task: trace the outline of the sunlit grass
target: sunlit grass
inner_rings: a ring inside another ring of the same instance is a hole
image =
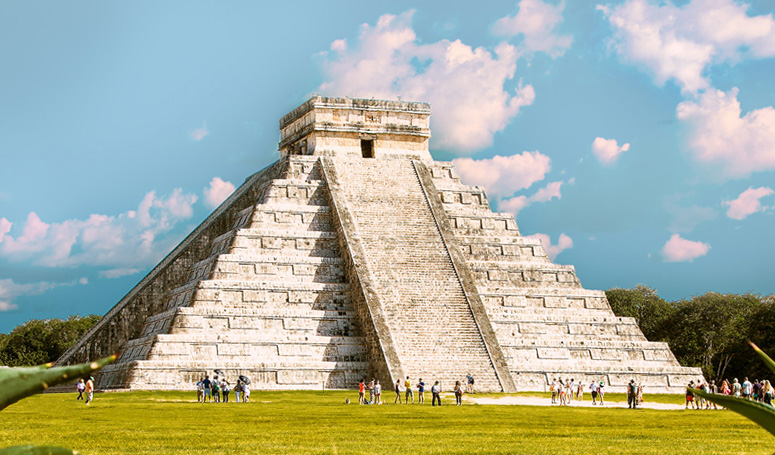
[[[342,391],[308,392],[254,392],[250,404],[199,404],[192,393],[144,392],[98,394],[92,406],[87,407],[70,394],[48,394],[31,397],[0,412],[0,447],[30,443],[67,446],[86,454],[240,454],[244,453],[323,454],[333,453],[466,454],[556,453],[561,454],[598,453],[652,454],[673,453],[772,453],[775,449],[775,439],[756,425],[729,411],[670,411],[597,408],[478,405],[451,406],[455,400],[448,396],[443,407],[431,407],[429,398],[424,406],[402,405],[370,406],[345,405],[346,397],[357,403],[357,394]],[[661,400],[681,403],[682,397],[662,396]]]

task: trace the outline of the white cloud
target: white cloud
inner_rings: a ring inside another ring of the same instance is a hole
[[[738,220],[744,219],[750,215],[759,212],[763,212],[773,207],[762,206],[761,201],[762,198],[775,194],[775,190],[767,187],[762,187],[756,188],[750,187],[740,194],[735,200],[725,202],[722,204],[730,207],[725,214],[730,218]]]
[[[729,177],[745,177],[755,172],[775,169],[775,109],[769,106],[751,111],[741,117],[741,106],[737,99],[738,89],[734,88],[727,92],[712,90],[706,91],[700,96],[698,101],[686,100],[677,106],[677,119],[687,122],[689,127],[688,144],[695,159],[704,163],[718,164],[723,167],[723,173]]]
[[[204,200],[207,206],[212,209],[218,206],[230,195],[234,192],[235,188],[233,184],[218,177],[213,178],[208,187],[204,188]]]
[[[43,293],[58,286],[67,285],[71,285],[74,283],[61,283],[43,282],[22,284],[16,283],[10,279],[0,279],[0,312],[9,311],[18,309],[18,305],[13,303],[13,299],[25,295],[38,295]]]
[[[482,47],[474,48],[461,42],[445,40],[427,44],[420,43],[411,25],[413,10],[397,16],[388,14],[381,16],[375,26],[362,24],[357,46],[347,46],[337,40],[331,46],[331,51],[322,53],[322,65],[326,80],[319,88],[319,92],[336,96],[346,95],[351,97],[394,99],[400,96],[404,99],[430,102],[433,107],[433,127],[435,147],[461,154],[469,154],[492,144],[494,134],[504,129],[508,123],[519,111],[520,107],[532,104],[535,96],[532,86],[519,83],[512,93],[503,86],[514,78],[518,53],[515,47],[506,43],[499,44],[492,53]]]
[[[89,281],[88,278],[84,277],[83,277],[79,279],[79,283],[82,285],[88,285]]]
[[[0,255],[12,261],[30,261],[34,264],[50,267],[69,267],[83,265],[117,267],[130,267],[145,266],[155,262],[180,239],[170,232],[177,223],[192,216],[196,196],[183,193],[181,189],[177,189],[166,198],[158,198],[153,191],[146,194],[136,211],[132,210],[115,216],[93,214],[84,220],[72,219],[57,223],[44,223],[35,212],[30,213],[20,235],[14,237],[6,233],[0,246]]]
[[[711,84],[705,74],[710,66],[721,63],[736,63],[747,58],[762,58],[775,56],[775,21],[771,15],[747,16],[748,5],[732,0],[693,0],[682,6],[677,6],[670,2],[653,3],[643,0],[630,0],[616,6],[598,6],[608,19],[615,31],[611,44],[621,57],[650,73],[657,85],[662,85],[669,80],[675,81],[682,91],[693,93],[709,88]]]
[[[710,249],[710,245],[703,242],[686,240],[676,233],[671,236],[662,249],[662,255],[665,262],[690,262],[699,257],[706,255]]]
[[[546,174],[551,170],[551,159],[537,151],[531,152],[526,151],[522,153],[504,157],[497,155],[491,158],[476,160],[469,158],[459,158],[452,160],[464,184],[482,186],[491,196],[508,196],[519,190],[528,188],[535,183],[544,179]]]
[[[536,233],[525,237],[526,238],[537,239],[541,241],[549,257],[553,261],[562,252],[565,250],[573,247],[573,241],[571,237],[563,233],[560,234],[557,244],[553,245],[549,235],[541,233]]]
[[[207,130],[205,123],[202,125],[203,126],[192,131],[190,135],[191,139],[195,140],[196,141],[200,141],[205,137],[211,133]]]
[[[5,234],[9,233],[11,228],[13,223],[12,223],[4,217],[0,219],[0,243],[2,243],[5,235]]]
[[[615,139],[607,139],[600,137],[596,137],[592,145],[592,151],[599,161],[603,164],[610,164],[616,161],[621,153],[629,150],[630,144],[626,143],[621,146],[620,147]]]
[[[517,15],[500,18],[493,26],[493,31],[496,35],[513,37],[519,35],[524,36],[520,47],[527,53],[544,52],[553,57],[561,57],[572,44],[573,36],[556,34],[554,30],[563,20],[562,13],[565,6],[564,1],[555,6],[538,0],[523,0],[519,2]]]
[[[562,181],[549,182],[545,187],[539,189],[532,195],[528,197],[523,195],[517,196],[510,198],[499,200],[497,204],[498,210],[512,213],[516,216],[520,210],[536,202],[547,202],[553,199],[561,199],[561,191]]]
[[[117,268],[113,269],[105,270],[99,272],[99,277],[111,279],[116,278],[132,275],[140,272],[140,270],[136,268]]]

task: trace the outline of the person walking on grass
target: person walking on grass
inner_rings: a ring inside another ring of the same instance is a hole
[[[598,395],[600,400],[600,404],[601,406],[604,405],[604,396],[605,392],[604,389],[604,385],[603,381],[599,381],[599,388]]]
[[[382,388],[380,384],[379,380],[376,380],[374,387],[375,400],[376,404],[382,404],[381,396]]]
[[[582,402],[583,401],[584,385],[582,381],[579,381],[577,384],[576,396],[576,400],[580,402]]]
[[[597,405],[597,399],[599,391],[599,387],[596,381],[593,380],[590,386],[591,393],[593,405]]]
[[[365,383],[364,385],[365,378],[362,378],[359,383],[359,405],[361,405],[365,404]]]
[[[85,383],[83,379],[79,379],[79,380],[76,387],[78,394],[79,394],[76,400],[84,400],[83,393],[85,389]]]
[[[746,376],[743,383],[742,384],[742,397],[747,400],[751,399],[752,388],[752,384],[748,379]]]
[[[431,387],[432,397],[432,406],[435,406],[436,401],[438,400],[439,407],[441,404],[440,394],[441,390],[439,381],[435,381],[434,385]]]
[[[551,404],[556,404],[557,401],[556,401],[558,393],[557,387],[558,387],[557,379],[555,377],[550,384],[551,398]]]
[[[425,384],[422,379],[420,377],[417,385],[418,391],[418,403],[420,404],[424,404],[424,398]]]
[[[456,402],[456,406],[462,406],[462,402],[463,388],[460,381],[456,381],[456,383],[454,389],[455,396]]]
[[[737,378],[734,378],[732,386],[732,392],[734,397],[739,398],[741,397],[741,392],[742,388],[740,383],[739,383]]]
[[[406,376],[406,379],[404,384],[406,392],[405,401],[404,399],[405,404],[409,404],[409,400],[411,397],[411,401],[413,405],[414,403],[414,397],[412,387],[412,383],[409,376]]]
[[[401,383],[400,379],[396,381],[395,388],[395,392],[396,396],[394,400],[394,404],[399,403],[401,403],[401,392],[400,387]]]
[[[84,391],[86,395],[86,398],[85,403],[87,406],[93,401],[94,385],[94,379],[93,377],[89,377],[85,384]]]

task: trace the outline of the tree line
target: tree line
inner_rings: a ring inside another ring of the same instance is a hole
[[[66,319],[59,319],[31,320],[15,328],[8,334],[0,333],[0,365],[15,366],[25,366],[38,365],[55,361],[95,324],[102,318],[97,315],[90,315],[85,317],[71,316]]]
[[[655,290],[640,284],[633,289],[612,288],[606,291],[606,295],[615,315],[634,318],[649,341],[666,341],[682,366],[700,367],[708,379],[738,378],[742,383],[743,377],[756,378],[768,378],[771,374],[749,346],[749,340],[757,345],[765,352],[775,356],[775,295],[764,296],[753,294],[736,295],[711,292],[685,299],[674,301],[667,301],[658,296]]]

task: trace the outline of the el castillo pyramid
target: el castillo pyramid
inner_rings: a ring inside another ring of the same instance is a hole
[[[700,369],[681,367],[665,343],[648,342],[632,318],[614,316],[603,291],[583,289],[572,266],[552,264],[540,242],[522,237],[512,215],[491,211],[484,190],[461,183],[452,163],[434,161],[428,149],[430,108],[427,103],[314,97],[281,119],[280,160],[253,175],[143,279],[58,361],[58,365],[82,362],[117,353],[119,359],[98,375],[99,389],[191,389],[204,374],[219,368],[231,378],[247,374],[257,389],[309,389],[354,387],[361,377],[376,377],[386,385],[406,376],[450,384],[473,372],[479,391],[546,390],[553,377],[604,381],[609,390],[622,390],[632,377],[644,383],[649,392],[683,392],[686,383],[701,376]]]

